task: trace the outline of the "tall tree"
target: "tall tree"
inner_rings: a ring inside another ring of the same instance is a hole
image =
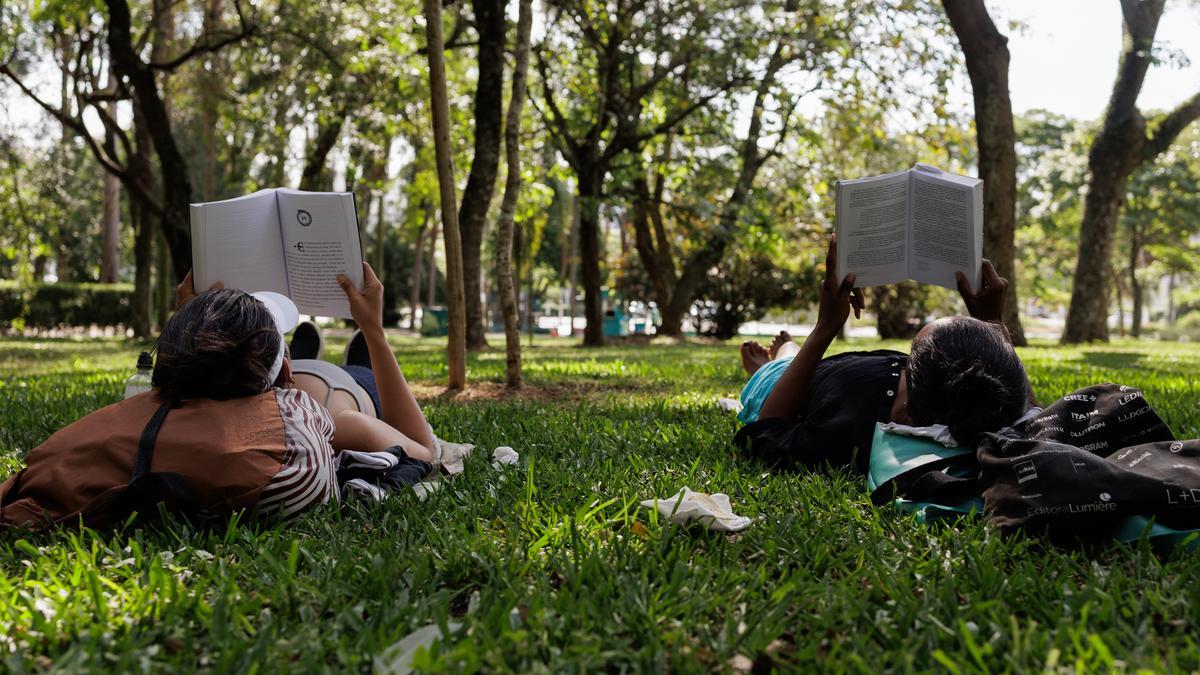
[[[1200,230],[1200,133],[1188,132],[1186,142],[1182,138],[1153,165],[1139,167],[1130,177],[1121,222],[1125,237],[1115,264],[1122,265],[1131,301],[1129,332],[1132,337],[1140,337],[1145,317],[1148,290],[1168,272],[1188,272],[1197,256],[1196,247],[1189,242]]]
[[[204,35],[188,49],[168,60],[144,60],[136,45],[128,2],[124,0],[104,0],[108,13],[106,40],[113,68],[132,88],[134,104],[142,114],[158,160],[161,186],[161,229],[170,250],[171,261],[176,279],[180,281],[191,267],[191,253],[189,213],[192,192],[187,163],[174,136],[167,106],[159,90],[156,73],[171,72],[200,54],[216,51],[251,34],[252,27],[243,21],[239,31],[219,37],[209,34]]]
[[[774,145],[766,151],[760,147],[768,104],[774,97],[778,73],[789,63],[801,55],[788,39],[779,39],[775,43],[754,93],[747,132],[738,149],[738,168],[732,189],[721,208],[716,226],[709,229],[698,246],[683,260],[678,272],[661,210],[664,203],[664,174],[658,172],[652,189],[643,169],[634,178],[634,204],[632,222],[635,234],[635,246],[643,266],[651,279],[657,304],[661,314],[660,335],[682,336],[682,322],[695,300],[698,289],[713,267],[720,262],[737,235],[739,222],[759,171],[768,159],[778,155],[787,137],[791,125],[794,99],[781,103],[780,120]],[[668,136],[660,166],[669,166],[672,138]]]
[[[1015,281],[1015,214],[1017,187],[1014,122],[1008,84],[1009,56],[1006,37],[995,26],[982,0],[943,0],[943,6],[961,46],[973,90],[979,173],[984,182],[984,232],[983,251],[1001,276]],[[1009,283],[1004,322],[1015,345],[1027,344],[1019,316],[1016,283]]]
[[[693,1],[623,0],[601,5],[580,0],[557,0],[551,17],[554,21],[536,52],[544,106],[541,112],[561,153],[574,170],[579,211],[579,250],[585,298],[585,346],[602,346],[601,203],[610,169],[620,156],[671,130],[746,79],[740,59],[738,24],[750,13],[736,1],[716,4]],[[645,102],[669,91],[652,115],[643,115]],[[724,45],[721,59],[713,58],[715,43]]]
[[[140,199],[157,216],[169,246],[174,274],[180,280],[191,266],[189,206],[192,196],[187,164],[175,138],[167,107],[158,88],[157,74],[173,72],[200,55],[218,51],[254,33],[257,28],[244,17],[240,4],[235,3],[239,17],[238,29],[202,35],[188,47],[166,59],[143,59],[145,31],[136,38],[127,0],[105,0],[108,21],[102,22],[109,61],[102,68],[85,71],[81,66],[73,73],[75,101],[87,102],[88,108],[99,116],[108,139],[94,139],[83,120],[83,106],[52,105],[40,98],[7,62],[0,66],[0,73],[15,83],[22,92],[86,142],[102,166],[119,177],[133,198]],[[107,103],[132,97],[135,110],[140,114],[158,157],[161,189],[157,197],[125,167],[133,145],[107,110]],[[109,67],[116,75],[116,90],[109,90],[99,84],[100,72],[106,72]],[[77,33],[92,31],[89,18],[78,20]]]
[[[511,96],[506,120],[504,137],[507,175],[500,213],[496,257],[497,285],[501,303],[505,329],[506,349],[506,387],[515,388],[521,386],[521,358],[517,294],[514,286],[512,256],[515,212],[521,187],[520,138],[521,112],[527,93],[526,88],[532,19],[531,0],[520,0]]]
[[[507,25],[504,0],[473,0],[474,24],[478,36],[476,88],[474,102],[474,154],[458,217],[463,243],[463,273],[465,293],[468,349],[474,350],[486,347],[483,304],[481,298],[483,278],[481,259],[481,248],[496,181],[500,159],[503,107],[503,82]]]
[[[440,0],[425,0],[423,5],[426,27],[426,49],[429,65],[431,108],[437,171],[440,189],[441,220],[443,232],[446,264],[446,293],[449,318],[447,351],[449,376],[448,387],[452,390],[463,389],[466,383],[466,320],[462,268],[462,246],[457,218],[454,170],[451,156],[449,110],[444,58],[444,45],[441,6]]]
[[[1113,243],[1122,200],[1130,174],[1141,164],[1152,161],[1168,148],[1181,131],[1200,116],[1200,92],[1194,95],[1172,110],[1148,120],[1136,105],[1148,69],[1154,59],[1154,39],[1166,0],[1121,0],[1123,19],[1123,47],[1116,80],[1105,113],[1102,127],[1092,144],[1088,158],[1088,181],[1070,304],[1062,340],[1066,344],[1108,339],[1109,292],[1111,285]]]

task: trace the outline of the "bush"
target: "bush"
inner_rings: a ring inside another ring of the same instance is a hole
[[[9,328],[22,325],[30,327],[49,328],[64,326],[87,326],[92,325],[109,326],[128,325],[131,321],[133,286],[129,284],[66,283],[23,285],[9,281],[0,281],[0,327]]]
[[[1163,340],[1184,342],[1193,341],[1200,341],[1200,312],[1192,311],[1180,317],[1171,325],[1163,327],[1159,334],[1159,338]]]

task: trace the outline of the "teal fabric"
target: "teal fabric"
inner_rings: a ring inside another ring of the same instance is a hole
[[[975,498],[958,505],[945,505],[926,502],[916,502],[897,497],[894,502],[894,506],[902,513],[913,514],[917,523],[926,524],[935,518],[977,514],[982,512],[983,502],[981,498]]]
[[[1144,535],[1156,549],[1166,550],[1182,544],[1187,551],[1195,551],[1200,548],[1200,529],[1179,530],[1156,523],[1150,519],[1142,516],[1132,516],[1124,519],[1114,528],[1113,538],[1122,542],[1132,542],[1139,541]]]
[[[740,399],[743,407],[736,418],[745,425],[757,421],[762,406],[768,396],[793,359],[789,357],[771,361],[759,368],[750,378],[741,392]]]
[[[967,448],[948,448],[930,439],[885,432],[882,423],[876,423],[870,458],[870,467],[868,473],[868,488],[872,492],[902,474],[926,464],[962,455],[973,454],[974,450]]]

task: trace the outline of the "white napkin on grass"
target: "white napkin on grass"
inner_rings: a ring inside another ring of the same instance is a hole
[[[721,532],[738,532],[750,526],[754,520],[733,513],[729,497],[723,493],[709,494],[696,492],[685,486],[675,495],[669,498],[645,500],[640,503],[642,507],[656,510],[663,516],[678,524],[699,523],[710,530]]]

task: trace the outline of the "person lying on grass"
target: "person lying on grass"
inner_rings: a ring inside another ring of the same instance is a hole
[[[775,466],[853,465],[865,473],[876,421],[891,421],[914,426],[945,424],[954,438],[963,444],[974,442],[985,432],[999,430],[1020,418],[1034,402],[1027,375],[1000,320],[1008,284],[985,259],[982,264],[982,289],[973,293],[964,274],[958,273],[958,286],[971,317],[948,317],[926,325],[913,339],[909,355],[890,350],[845,353],[822,358],[853,310],[860,317],[864,299],[852,273],[840,281],[836,270],[837,244],[834,237],[829,245],[816,325],[801,347],[782,331],[768,348],[753,340],[741,344],[741,362],[750,377],[741,394],[743,406],[738,419],[746,424],[735,435],[735,443],[751,455]]]
[[[160,337],[152,381],[155,389],[102,409],[66,427],[29,453],[26,468],[0,486],[0,527],[78,522],[98,527],[124,520],[131,512],[154,513],[159,503],[195,514],[221,516],[241,509],[255,509],[262,515],[290,517],[311,506],[339,498],[336,450],[380,452],[428,467],[434,456],[433,435],[386,341],[382,325],[383,286],[366,263],[361,293],[345,277],[338,277],[368,350],[381,419],[354,409],[327,410],[305,391],[294,387],[283,334],[294,326],[297,313],[290,300],[277,294],[252,294],[218,287],[195,295],[190,273],[177,290],[177,310]]]

